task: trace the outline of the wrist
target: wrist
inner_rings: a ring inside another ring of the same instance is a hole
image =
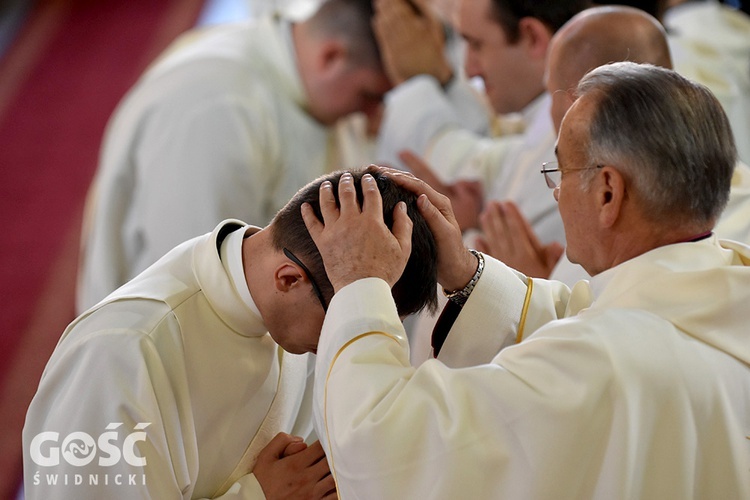
[[[475,287],[484,269],[484,256],[479,252],[470,248],[469,251],[476,260],[476,266],[472,276],[462,288],[450,290],[443,289],[444,295],[451,301],[460,306],[463,306]]]

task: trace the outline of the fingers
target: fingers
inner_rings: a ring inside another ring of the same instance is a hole
[[[470,196],[477,200],[481,205],[484,201],[483,185],[481,181],[472,180],[464,180],[456,182],[455,189],[460,189],[466,196]]]
[[[321,212],[325,222],[331,220],[335,220],[338,218],[339,212],[331,182],[326,181],[321,184],[319,192],[319,201]]]
[[[449,197],[451,201],[454,214],[462,230],[466,230],[477,227],[479,223],[479,217],[484,203],[483,194],[483,190],[480,182],[476,181],[464,181],[454,183]]]
[[[490,201],[481,216],[481,228],[485,235],[485,242],[488,249],[488,253],[501,260],[506,260],[512,255],[514,246],[513,235],[508,225],[505,212],[501,203],[497,201]]]
[[[374,178],[369,173],[363,175],[361,182],[363,195],[363,203],[362,212],[368,212],[376,215],[378,214],[382,215],[383,208],[382,205],[382,197],[376,182]],[[356,196],[354,201],[356,202]]]
[[[417,198],[417,205],[421,214],[424,218],[433,235],[438,239],[453,228],[460,230],[457,223],[454,224],[432,203],[427,195],[423,194]],[[451,223],[446,227],[446,222]],[[452,222],[456,222],[454,218]]]
[[[394,218],[392,232],[398,241],[403,252],[407,254],[411,254],[411,239],[413,226],[413,222],[408,215],[406,204],[403,202],[399,202],[395,208],[393,216]]]
[[[325,223],[329,223],[338,219],[339,211],[333,191],[332,185],[328,180],[321,184],[319,191],[319,202],[321,213]],[[304,203],[301,207],[302,217],[308,231],[314,240],[324,230],[324,223],[319,220],[315,214],[313,209],[308,203]]]
[[[316,441],[308,446],[308,447],[297,455],[305,467],[315,464],[323,459],[326,471],[328,468],[327,462],[325,462],[325,454],[320,441]]]
[[[335,481],[332,474],[328,474],[319,481],[315,486],[313,493],[313,498],[330,499],[334,499],[338,498],[336,491],[336,486]]]
[[[283,456],[286,457],[291,456],[304,450],[309,446],[303,441],[294,441],[288,444],[283,453]]]
[[[360,209],[355,188],[353,176],[348,171],[339,177],[338,187],[338,191],[340,207],[340,212],[342,216],[353,213],[356,214],[360,213]],[[325,222],[327,223],[328,219],[324,217]]]
[[[429,204],[431,205],[446,217],[455,221],[455,219],[449,198],[442,194],[432,187],[426,182],[410,174],[395,170],[389,169],[383,173],[388,176],[396,184],[412,192],[418,196],[425,195],[429,200]]]
[[[323,228],[323,224],[319,221],[312,208],[308,203],[303,203],[301,207],[301,212],[304,223],[313,240],[322,232]]]
[[[444,194],[448,193],[449,187],[441,181],[425,161],[410,150],[404,150],[399,153],[399,157],[403,162],[415,176],[423,180],[436,190]]]
[[[287,447],[293,443],[304,442],[303,438],[280,432],[260,451],[259,460],[261,455],[269,457],[278,458],[282,457]]]
[[[508,215],[508,226],[512,232],[512,234],[525,234],[525,237],[536,253],[541,254],[544,250],[542,245],[527,219],[522,215],[516,204],[509,200],[505,205],[505,210]]]

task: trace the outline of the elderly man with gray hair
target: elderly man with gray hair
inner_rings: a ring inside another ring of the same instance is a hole
[[[419,195],[418,204],[438,243],[438,279],[451,299],[440,323],[451,323],[440,356],[415,368],[409,365],[408,344],[389,291],[409,255],[410,228],[405,214],[399,214],[391,232],[384,232],[375,190],[366,192],[361,211],[352,191],[340,184],[341,208],[335,207],[330,189],[321,189],[322,223],[303,206],[303,213],[335,291],[320,338],[316,368],[315,419],[340,495],[361,498],[709,498],[750,498],[750,345],[746,329],[750,321],[750,246],[720,240],[711,232],[728,198],[736,151],[728,121],[717,99],[705,88],[668,69],[625,62],[598,67],[578,84],[577,99],[564,118],[556,147],[559,177],[554,190],[567,235],[569,257],[595,277],[570,289],[560,283],[526,278],[493,258],[465,249],[449,200],[422,181],[399,171],[388,175]],[[505,348],[524,336],[525,342]]]

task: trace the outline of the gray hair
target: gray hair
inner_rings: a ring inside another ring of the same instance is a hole
[[[656,223],[688,222],[715,222],[728,201],[731,180],[736,160],[736,148],[728,120],[719,102],[707,88],[683,77],[671,70],[647,64],[619,62],[595,68],[580,81],[576,93],[580,97],[591,93],[596,100],[596,108],[589,127],[589,161],[591,165],[612,164],[629,180],[645,211]]]

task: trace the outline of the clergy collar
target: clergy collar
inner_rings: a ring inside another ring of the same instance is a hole
[[[256,233],[259,229],[250,227],[239,227],[232,231],[222,237],[221,232],[219,235],[222,241],[217,237],[217,246],[220,247],[219,252],[220,258],[234,288],[244,303],[255,313],[258,318],[262,318],[261,314],[254,301],[248,287],[243,262],[243,248],[242,244],[244,239]]]
[[[227,271],[220,255],[221,250],[230,240],[235,241],[230,235],[239,230],[240,245],[243,233],[261,230],[235,220],[229,220],[222,223],[203,241],[198,242],[193,253],[193,267],[195,276],[206,299],[223,322],[238,334],[247,337],[258,337],[266,334],[267,330],[260,315],[256,313],[257,308],[251,307],[241,296],[231,272]],[[241,252],[230,257],[231,252],[227,252],[227,261],[236,260],[241,267]],[[219,235],[223,235],[223,241],[218,243]],[[225,229],[227,225],[231,225],[233,230]]]

